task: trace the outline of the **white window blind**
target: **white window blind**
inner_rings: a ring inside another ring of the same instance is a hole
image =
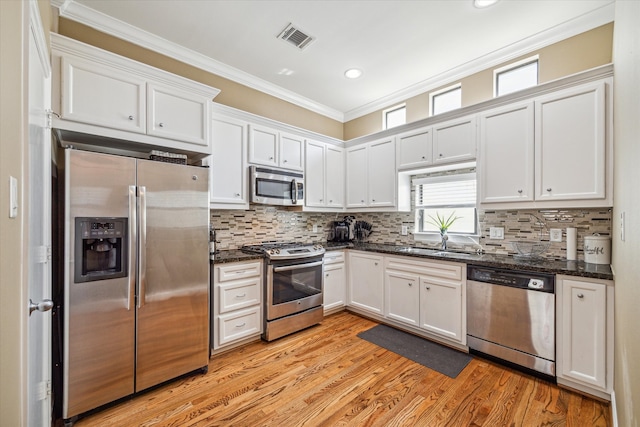
[[[427,208],[466,207],[476,207],[476,177],[475,173],[466,174],[450,175],[446,176],[416,179],[413,181],[416,186],[416,207]]]

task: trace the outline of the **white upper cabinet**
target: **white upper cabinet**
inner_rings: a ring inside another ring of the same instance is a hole
[[[602,81],[558,92],[536,100],[536,123],[535,136],[536,158],[536,200],[547,200],[605,199],[606,150],[605,85]]]
[[[315,141],[307,140],[306,144],[305,161],[305,207],[330,208],[335,208],[341,211],[344,207],[344,174],[345,170],[344,157],[344,149],[333,145]]]
[[[347,175],[347,208],[370,207],[374,208],[385,207],[394,207],[396,203],[396,186],[395,138],[391,137],[348,148],[346,153],[347,159],[346,171]]]
[[[247,123],[243,121],[219,116],[212,119],[212,149],[211,156],[204,161],[210,168],[210,202],[212,207],[231,209],[245,209],[249,207],[247,184],[247,169],[245,160],[247,145]]]
[[[479,118],[480,124],[480,148],[478,166],[479,183],[478,188],[481,203],[487,203],[521,201],[533,201],[534,187],[534,135],[533,131],[534,121],[534,110],[533,101],[499,108],[481,114]]]
[[[146,84],[145,80],[129,73],[121,72],[103,66],[94,62],[74,57],[62,57],[61,61],[62,75],[61,85],[62,101],[60,115],[62,119],[85,123],[133,132],[146,133]]]
[[[281,132],[276,129],[252,124],[249,128],[249,163],[301,171],[303,170],[303,148],[304,138],[290,134]]]
[[[528,101],[497,108],[480,114],[480,149],[478,165],[479,199],[481,204],[490,204],[492,208],[537,207],[596,207],[612,205],[612,152],[610,130],[610,117],[607,113],[607,81],[597,81],[556,92]]]
[[[155,84],[148,84],[147,91],[147,103],[149,112],[147,126],[149,134],[164,138],[177,139],[206,147],[209,143],[209,135],[210,103],[206,97],[168,86]]]
[[[144,153],[154,149],[166,149],[170,151],[208,155],[210,150],[210,117],[212,100],[218,94],[219,90],[56,34],[52,34],[52,109],[60,116],[53,119],[53,127],[62,130],[82,133],[108,138],[96,143],[108,145],[115,139],[126,142],[127,147]]]
[[[397,136],[397,154],[398,170],[425,167],[431,165],[433,161],[432,149],[433,145],[432,140],[432,128],[428,127],[402,133]]]
[[[467,160],[473,160],[476,156],[476,116],[472,115],[441,123],[433,126],[433,164],[439,164],[452,163]]]

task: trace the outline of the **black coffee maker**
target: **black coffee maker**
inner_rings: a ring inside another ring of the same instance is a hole
[[[335,242],[351,242],[354,238],[354,230],[355,216],[345,216],[342,221],[334,221],[328,240]]]

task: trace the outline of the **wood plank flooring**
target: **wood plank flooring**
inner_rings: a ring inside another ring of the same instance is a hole
[[[211,358],[208,373],[195,375],[173,381],[79,420],[76,427],[105,426],[275,426],[565,426],[612,426],[609,405],[560,388],[547,382],[475,357],[456,379],[452,379],[361,339],[355,335],[374,326],[375,322],[347,312],[341,312],[325,318],[322,324],[270,343],[256,342]]]

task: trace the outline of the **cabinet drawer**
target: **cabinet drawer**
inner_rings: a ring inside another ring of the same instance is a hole
[[[431,277],[436,277],[453,280],[462,280],[464,264],[452,262],[443,262],[421,261],[403,258],[387,258],[386,267],[388,269],[414,273]]]
[[[261,322],[260,307],[254,308],[219,316],[219,321],[218,342],[221,345],[256,334],[260,334],[260,326]]]
[[[231,311],[249,307],[255,305],[260,304],[261,300],[260,293],[261,280],[259,276],[244,280],[239,280],[224,284],[218,285],[219,307],[219,313],[225,313]]]
[[[251,262],[253,263],[230,264],[217,267],[217,283],[222,282],[258,276],[261,276],[261,262]]]
[[[324,256],[324,264],[327,265],[340,263],[344,263],[345,260],[343,251],[329,251],[331,252],[326,252]]]

